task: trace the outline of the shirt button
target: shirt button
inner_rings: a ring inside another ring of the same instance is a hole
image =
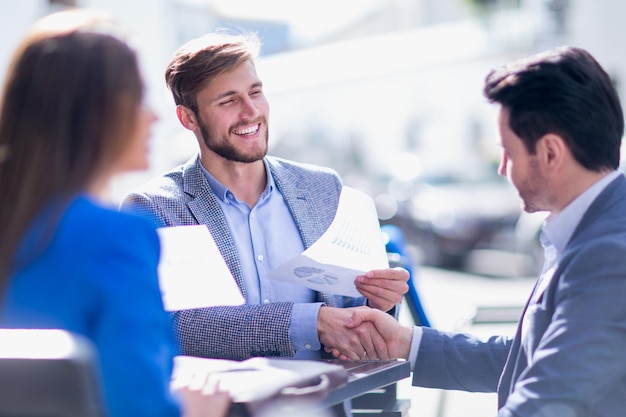
[[[309,344],[305,344],[304,348],[305,347],[308,351],[309,350],[311,349],[311,345]]]
[[[264,260],[264,256],[262,255],[258,255],[257,258],[259,261],[263,261]]]

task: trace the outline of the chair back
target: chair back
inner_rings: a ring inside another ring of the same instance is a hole
[[[83,337],[63,330],[43,329],[0,329],[0,417],[105,417],[104,406],[99,379],[95,366],[95,349],[89,340]]]

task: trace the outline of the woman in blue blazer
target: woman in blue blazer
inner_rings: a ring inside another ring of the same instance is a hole
[[[18,48],[8,72],[0,115],[0,293],[0,328],[61,328],[89,337],[96,347],[105,403],[111,416],[181,416],[181,405],[169,388],[175,350],[170,322],[163,308],[157,278],[159,243],[154,226],[146,219],[119,212],[105,203],[107,185],[112,176],[119,173],[147,168],[147,142],[155,114],[142,105],[143,87],[135,52],[117,34],[119,30],[110,21],[89,12],[71,11],[48,16],[35,25]],[[190,401],[186,415],[222,416],[230,403],[226,395],[202,396],[201,392],[184,389],[183,394],[203,401]]]

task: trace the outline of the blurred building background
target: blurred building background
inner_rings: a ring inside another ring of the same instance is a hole
[[[12,51],[30,23],[48,13],[70,6],[107,9],[136,35],[151,103],[161,118],[154,131],[150,171],[121,177],[110,192],[112,201],[117,202],[128,189],[188,159],[197,149],[195,138],[178,124],[172,100],[163,80],[163,71],[174,50],[186,41],[221,27],[258,32],[264,44],[258,67],[271,106],[270,147],[273,155],[330,166],[340,173],[347,184],[367,190],[376,201],[381,222],[401,225],[411,240],[420,250],[421,262],[434,265],[467,266],[469,250],[511,245],[506,235],[515,232],[520,214],[518,198],[509,183],[494,176],[499,156],[495,126],[495,109],[484,101],[481,89],[487,71],[510,60],[566,43],[587,48],[613,76],[621,96],[625,96],[626,58],[620,39],[626,39],[625,2],[618,0],[319,0],[313,1],[251,0],[0,0],[0,76],[4,75]]]

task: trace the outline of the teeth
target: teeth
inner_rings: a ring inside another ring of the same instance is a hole
[[[254,133],[258,130],[258,125],[253,125],[255,126],[251,126],[245,129],[233,130],[233,133],[240,135],[248,135]]]

